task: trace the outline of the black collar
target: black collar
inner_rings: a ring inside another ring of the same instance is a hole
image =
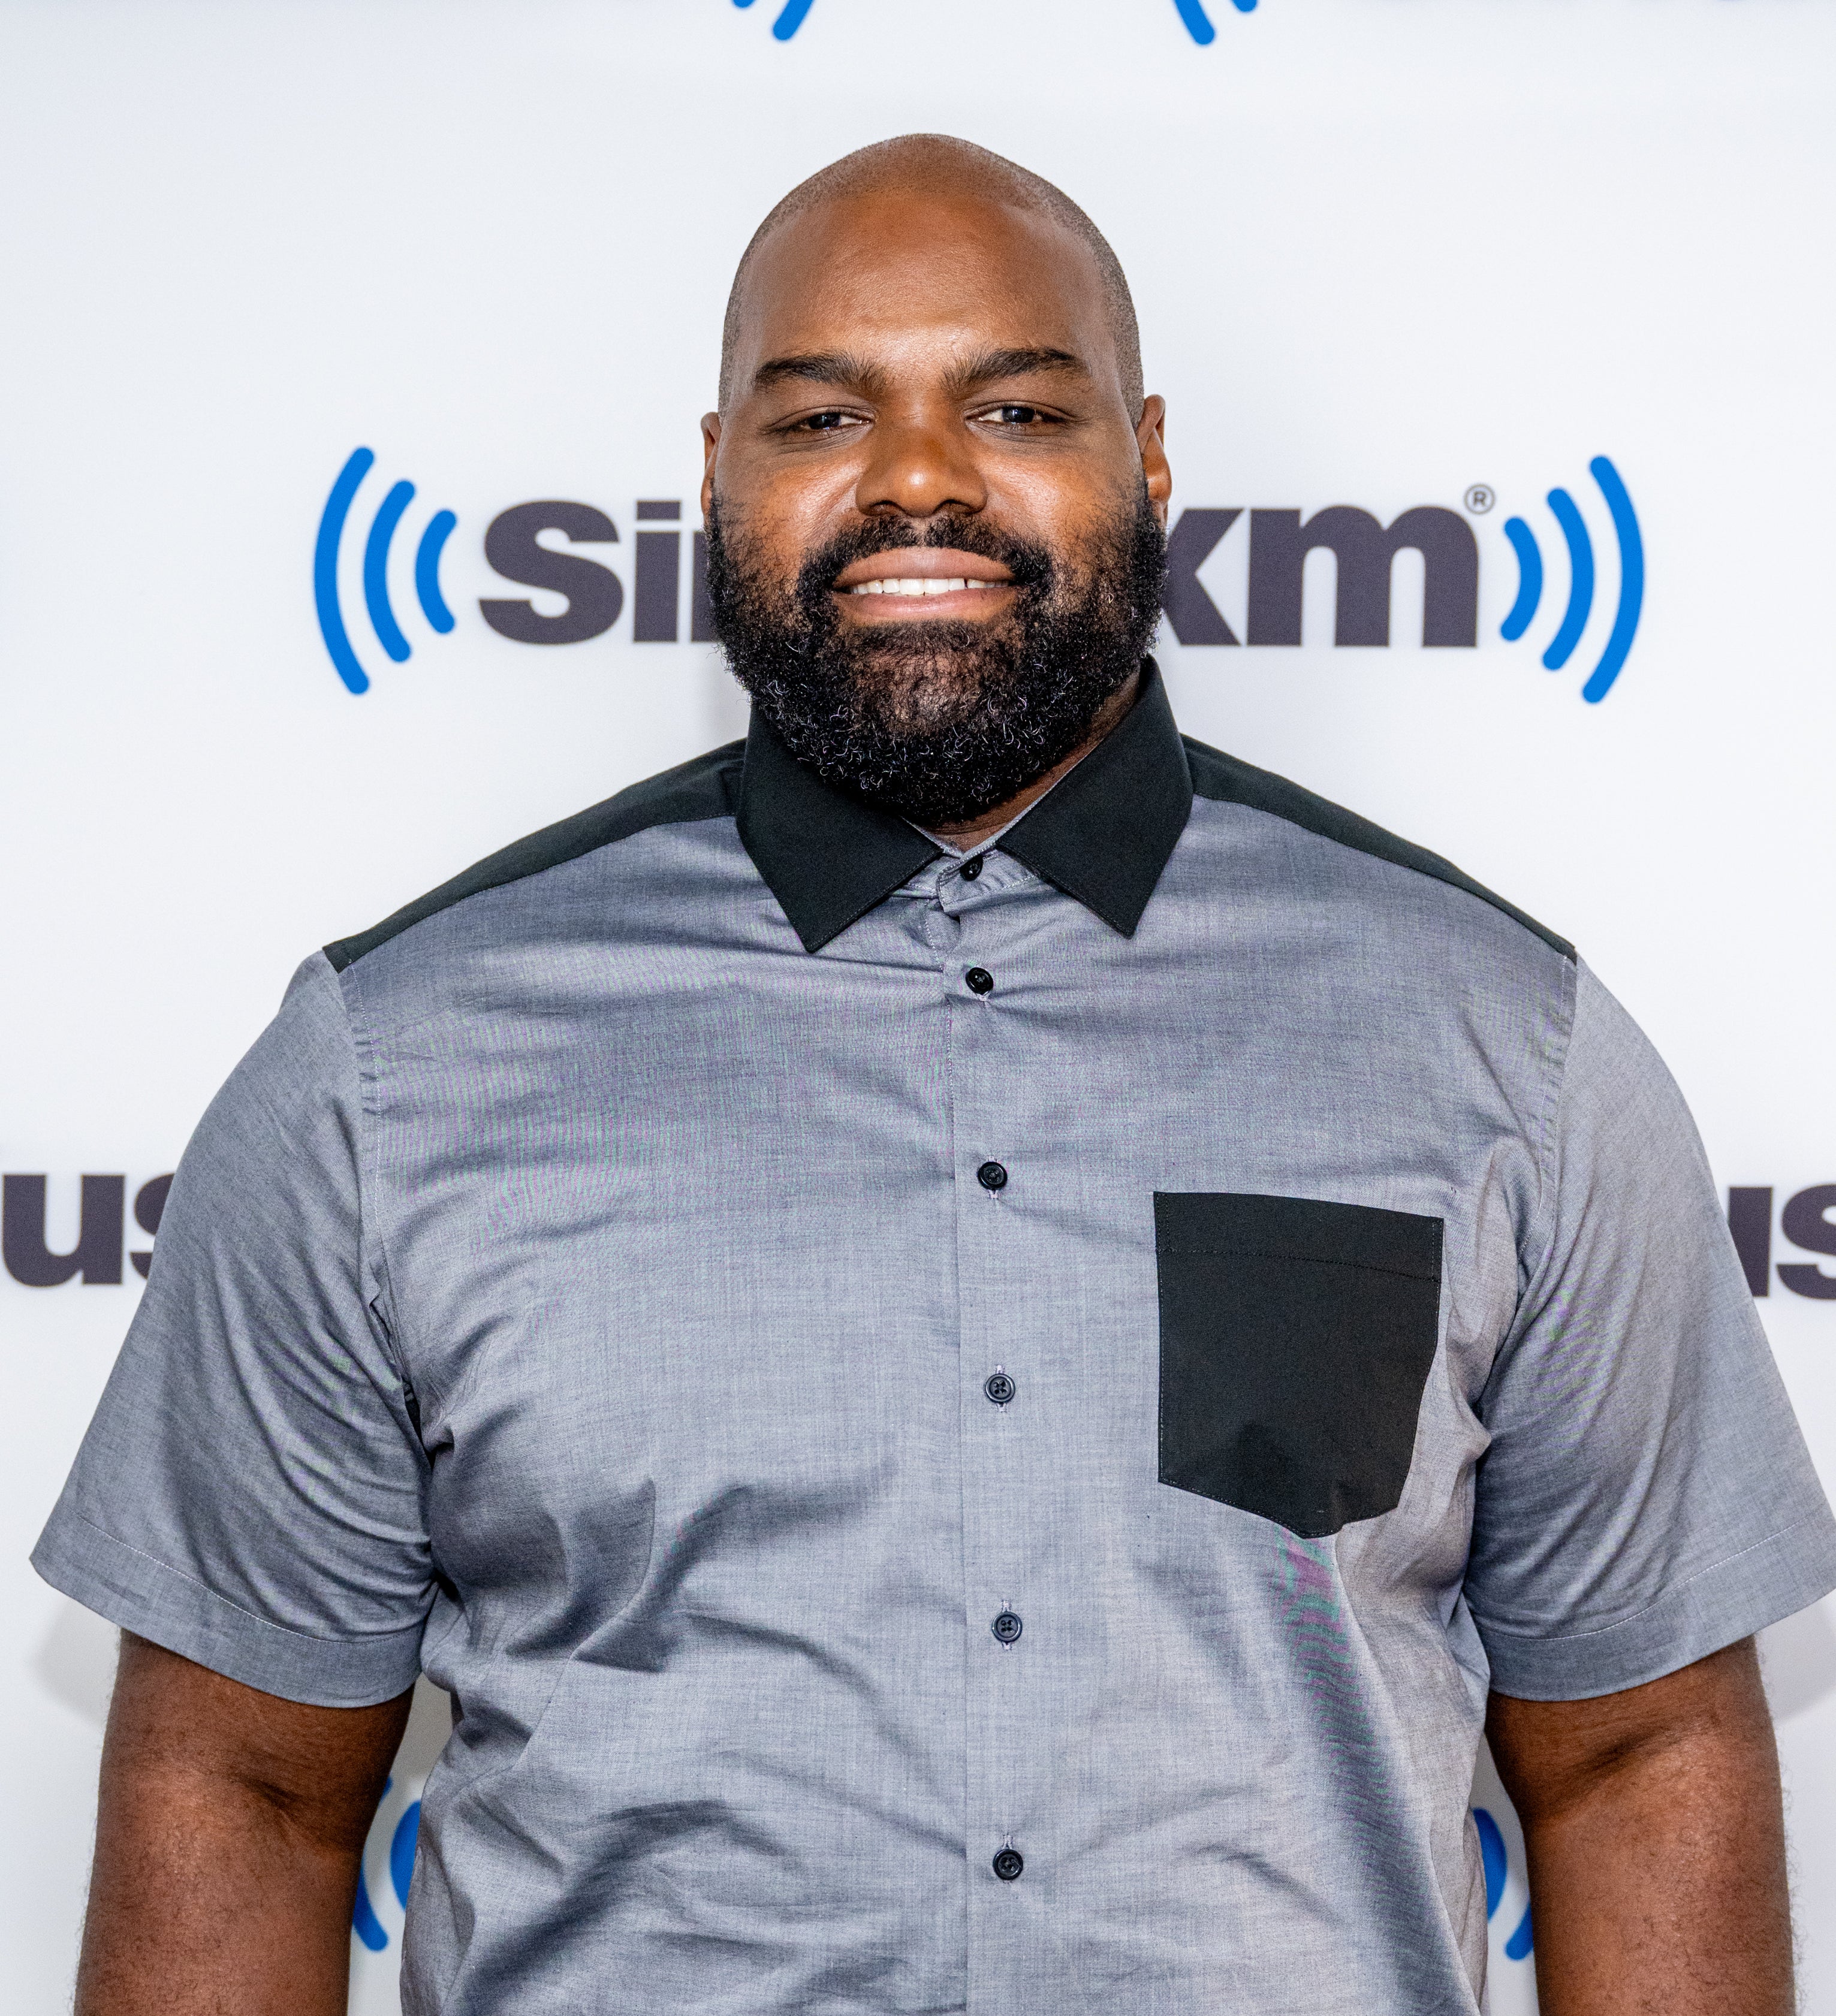
[[[1145,661],[1139,699],[1120,725],[993,844],[1083,905],[1119,934],[1132,937],[1189,815],[1193,792],[1187,760],[1156,665]],[[772,726],[755,710],[747,740],[737,819],[741,840],[808,950],[813,953],[889,896],[943,851],[905,820],[819,777],[791,755]]]

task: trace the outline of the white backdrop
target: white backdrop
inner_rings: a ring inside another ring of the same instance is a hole
[[[1135,283],[1152,385],[1168,396],[1176,509],[1241,509],[1199,576],[1235,634],[1245,635],[1251,511],[1441,506],[1471,524],[1481,556],[1477,648],[1422,649],[1422,563],[1399,559],[1388,646],[1334,647],[1330,556],[1308,563],[1302,645],[1165,643],[1183,725],[1427,844],[1577,941],[1663,1049],[1693,1101],[1721,1183],[1749,1191],[1761,1308],[1827,1481],[1836,1485],[1836,1306],[1809,1269],[1836,1167],[1827,886],[1836,683],[1828,609],[1836,12],[1800,0],[0,0],[0,679],[4,679],[4,1165],[13,1222],[0,1295],[5,1826],[0,1885],[0,2000],[22,2011],[67,2006],[88,1844],[111,1636],[25,1567],[139,1292],[134,1200],[161,1172],[308,949],[372,921],[488,850],[742,729],[744,714],[711,647],[689,641],[686,553],[677,643],[633,639],[636,502],[681,499],[686,549],[729,274],[757,218],[792,182],[848,148],[902,129],[945,129],[995,146],[1062,183],[1109,232]],[[1769,1633],[1813,2016],[1836,2016],[1836,1629],[1816,1611]],[[508,639],[481,617],[480,596],[563,602],[491,574],[482,536],[508,506],[560,499],[605,513],[620,542],[581,546],[621,580],[624,614],[596,639],[547,650]],[[411,1802],[441,1736],[441,1703],[424,1701],[372,1838],[355,2006],[391,2008]],[[344,534],[337,599],[369,690],[346,689],[315,614],[312,555],[333,481],[357,447],[373,451]],[[1581,697],[1626,599],[1622,542],[1589,463],[1604,455],[1624,482],[1643,537],[1643,616],[1618,684],[1596,705]],[[1481,1784],[1509,1859],[1493,1924],[1495,2011],[1531,2007],[1532,1963],[1505,1953],[1524,1910],[1521,1845],[1496,1785]],[[387,490],[415,483],[386,574],[409,658],[387,656],[365,602],[362,551]],[[1553,488],[1589,528],[1597,592],[1573,655],[1545,671],[1573,578]],[[453,627],[437,631],[416,594],[415,549],[437,509],[457,515],[438,580]],[[1534,534],[1546,581],[1526,635],[1499,636],[1519,588],[1510,517]],[[80,1277],[34,1287],[77,1246],[81,1176],[125,1178],[91,1188]]]

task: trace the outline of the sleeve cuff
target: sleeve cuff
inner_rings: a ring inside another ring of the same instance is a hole
[[[1665,1592],[1658,1601],[1615,1625],[1565,1636],[1532,1636],[1493,1625],[1476,1615],[1474,1620],[1490,1660],[1492,1687],[1503,1694],[1531,1701],[1582,1699],[1623,1690],[1675,1672],[1807,1607],[1836,1587],[1836,1517],[1823,1504],[1806,1518],[1706,1568]]]
[[[55,1515],[31,1557],[35,1571],[51,1586],[123,1629],[245,1685],[305,1705],[364,1707],[394,1698],[412,1684],[418,1675],[423,1624],[354,1641],[315,1638],[268,1622],[214,1593],[201,1583],[67,1511]]]

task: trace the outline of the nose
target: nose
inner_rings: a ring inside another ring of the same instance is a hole
[[[945,509],[978,513],[987,504],[987,488],[976,463],[967,431],[957,416],[923,413],[882,414],[874,420],[868,459],[857,486],[855,502],[863,516],[884,517],[896,515],[924,519]]]

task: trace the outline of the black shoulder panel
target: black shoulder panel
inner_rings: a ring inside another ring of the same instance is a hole
[[[1569,960],[1576,956],[1571,944],[1469,877],[1450,862],[1276,775],[1249,765],[1206,745],[1184,738],[1196,796],[1214,801],[1239,803],[1285,820],[1321,837],[1433,879],[1473,895],[1510,917]]]
[[[327,945],[324,952],[335,970],[340,971],[409,928],[473,895],[527,878],[654,826],[733,816],[745,743],[737,740],[630,787],[607,801],[512,844],[361,934]]]

